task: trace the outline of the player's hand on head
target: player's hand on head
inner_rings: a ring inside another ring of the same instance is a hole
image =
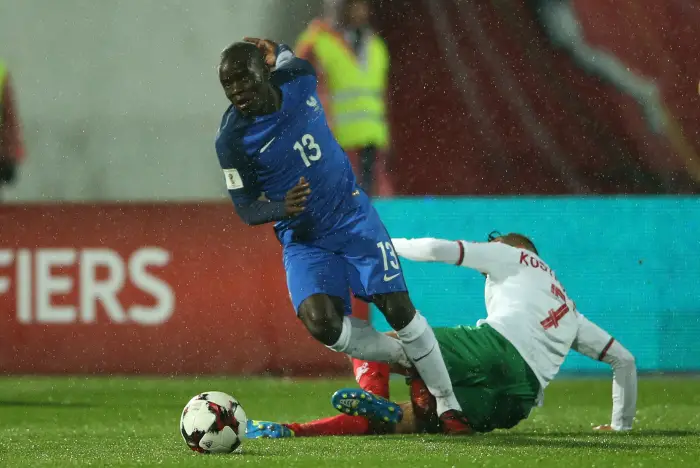
[[[249,42],[255,45],[264,55],[266,64],[270,67],[274,67],[276,63],[277,53],[276,53],[278,44],[273,41],[266,39],[262,39],[250,37],[244,37],[244,41]]]
[[[303,176],[294,187],[288,191],[285,197],[285,208],[287,215],[292,216],[297,215],[304,211],[306,202],[311,191],[308,183]]]

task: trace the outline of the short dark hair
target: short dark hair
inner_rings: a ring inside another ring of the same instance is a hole
[[[519,233],[510,233],[503,235],[496,231],[491,232],[488,238],[489,242],[499,239],[508,244],[509,245],[522,245],[536,254],[539,255],[539,253],[534,243],[531,239],[524,235]]]
[[[234,42],[224,49],[221,54],[221,63],[228,62],[237,62],[242,61],[247,62],[250,60],[259,60],[264,64],[264,58],[261,51],[254,44],[247,42]]]
[[[538,251],[533,241],[525,235],[517,233],[510,233],[503,237],[513,241],[513,243],[519,243],[525,246],[529,250],[533,251],[534,253],[539,255]]]

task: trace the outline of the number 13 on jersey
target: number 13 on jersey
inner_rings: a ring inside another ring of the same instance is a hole
[[[385,270],[384,281],[387,282],[401,275],[400,266],[399,262],[391,242],[378,242],[377,246],[381,252],[383,260],[384,272]],[[399,271],[391,275],[388,274],[390,270]]]
[[[304,134],[301,139],[294,144],[293,149],[299,152],[302,159],[306,167],[310,167],[312,163],[321,159],[322,153],[320,146],[315,141],[314,137],[310,134]],[[306,153],[308,149],[309,154]]]

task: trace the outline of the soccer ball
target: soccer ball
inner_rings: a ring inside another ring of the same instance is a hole
[[[240,446],[242,437],[244,436],[247,420],[245,412],[236,399],[226,393],[215,391],[211,391],[196,395],[187,404],[182,413],[180,421],[180,431],[185,441],[191,450],[201,453],[230,453],[234,451]]]

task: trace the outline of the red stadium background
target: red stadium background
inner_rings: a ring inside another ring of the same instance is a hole
[[[565,54],[552,48],[524,1],[382,0],[375,10],[378,30],[388,41],[393,63],[391,102],[394,161],[392,165],[398,191],[405,194],[699,193],[700,170],[695,157],[700,148],[700,103],[698,99],[700,45],[693,33],[700,21],[700,9],[686,1],[592,0],[574,2],[588,41],[613,53],[633,69],[656,79],[672,117],[666,135],[652,134],[633,100],[581,71]],[[347,360],[312,340],[295,317],[287,293],[279,248],[270,228],[243,227],[229,204],[0,206],[3,239],[0,256],[0,373],[113,373],[313,375],[346,372]]]
[[[73,373],[234,374],[314,375],[347,372],[347,359],[314,341],[295,316],[287,292],[279,245],[270,227],[250,228],[241,224],[229,204],[170,204],[166,205],[54,206],[1,207],[0,220],[3,226],[3,244],[0,255],[0,373]]]
[[[683,0],[578,0],[573,3],[587,42],[616,55],[629,68],[656,80],[671,116],[666,136],[650,133],[634,100],[580,70],[566,54],[553,48],[524,1],[384,0],[375,2],[376,25],[392,53],[393,78],[391,100],[394,147],[393,171],[398,192],[405,194],[436,194],[691,193],[699,192],[700,166],[696,158],[700,148],[700,102],[697,95],[700,76],[700,44],[697,34],[700,10],[696,3]]]

